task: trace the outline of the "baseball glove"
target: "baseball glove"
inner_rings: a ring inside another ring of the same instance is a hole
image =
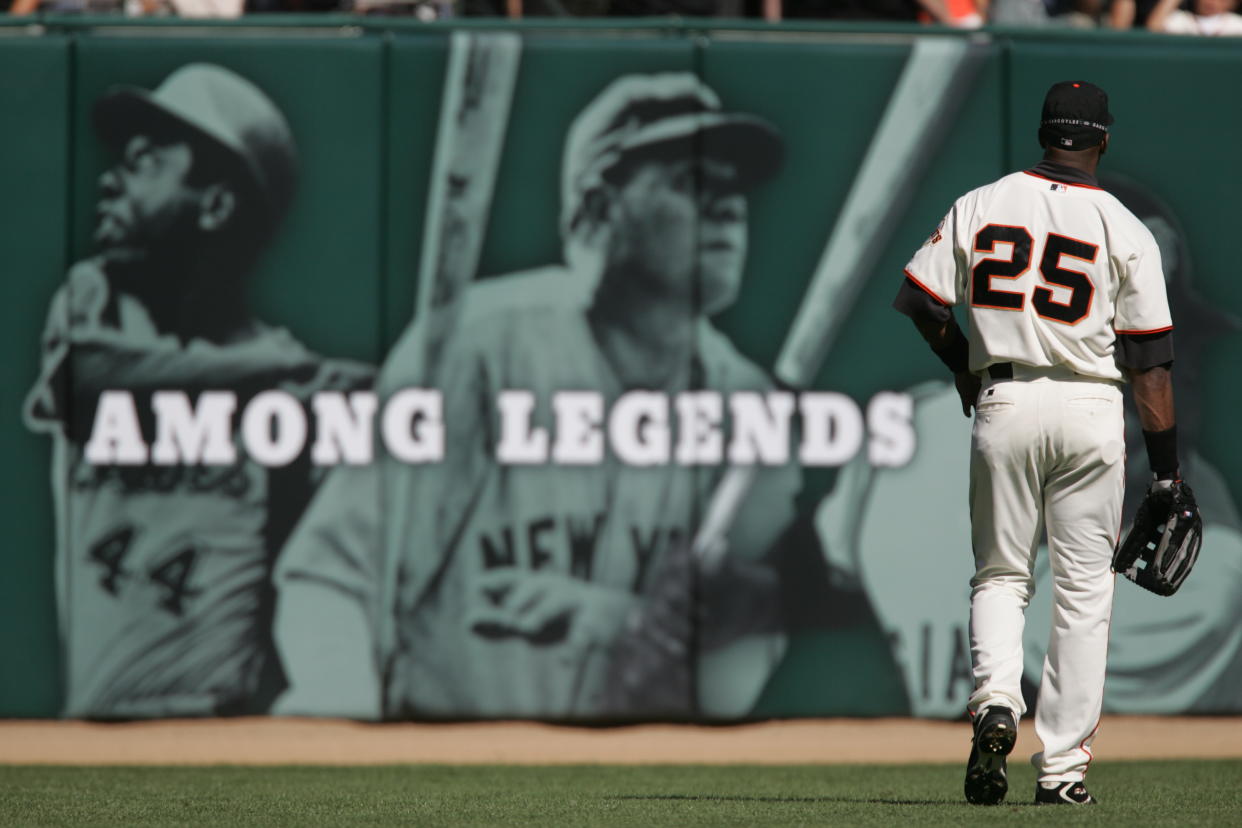
[[[651,584],[611,647],[604,689],[605,712],[620,717],[649,716],[678,718],[692,714],[696,706],[692,675],[695,631],[696,581],[695,563],[690,550],[682,545],[674,545],[652,574]]]
[[[727,555],[712,567],[703,567],[690,549],[683,544],[672,546],[651,574],[646,590],[611,647],[604,696],[607,711],[619,717],[634,716],[681,718],[699,713],[697,670],[700,656],[752,633],[768,633],[785,630],[798,593],[786,588],[774,562],[767,559],[749,560]]]
[[[1191,488],[1180,480],[1157,480],[1152,483],[1137,510],[1133,526],[1113,555],[1112,569],[1140,586],[1159,595],[1169,596],[1175,593],[1188,576],[1197,559],[1202,541],[1202,519]]]

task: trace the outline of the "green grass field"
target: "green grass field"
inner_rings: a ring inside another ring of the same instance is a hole
[[[1220,761],[1102,762],[1090,772],[1089,785],[1102,804],[1089,808],[1031,806],[1034,772],[1023,762],[1011,762],[1010,802],[999,807],[971,807],[961,800],[961,769],[955,765],[860,766],[642,766],[480,766],[292,767],[126,768],[0,766],[0,825],[262,825],[266,826],[453,825],[957,825],[1237,825],[1242,823],[1242,760]]]

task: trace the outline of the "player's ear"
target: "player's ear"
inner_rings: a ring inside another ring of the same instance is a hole
[[[607,223],[612,205],[612,198],[607,185],[604,184],[587,190],[582,197],[582,205],[580,209],[581,220],[593,227],[598,227]]]
[[[614,201],[611,190],[606,183],[591,188],[583,193],[571,230],[574,237],[588,246],[603,245],[611,232],[614,209]]]
[[[1100,144],[1100,148],[1099,152],[1100,156],[1103,156],[1107,150],[1110,138],[1110,136],[1106,133],[1103,138]]]
[[[198,224],[200,229],[206,232],[215,232],[227,225],[237,210],[237,202],[235,193],[229,185],[222,183],[208,185],[201,193],[199,199],[199,213]]]

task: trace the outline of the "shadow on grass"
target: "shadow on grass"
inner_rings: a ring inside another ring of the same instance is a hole
[[[956,803],[940,800],[896,799],[869,797],[835,797],[831,796],[809,797],[748,796],[738,795],[696,795],[674,794],[653,794],[649,795],[626,795],[610,797],[610,799],[627,800],[707,801],[774,803],[841,803],[925,806],[930,805],[951,805]]]

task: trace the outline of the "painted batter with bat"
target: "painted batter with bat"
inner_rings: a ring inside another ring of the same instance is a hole
[[[136,440],[125,457],[89,439],[101,395],[121,391],[142,404],[161,398],[190,419],[191,400],[205,390],[227,389],[243,404],[265,389],[279,389],[305,401],[319,391],[369,385],[373,368],[312,353],[288,332],[255,317],[246,298],[248,282],[289,207],[297,180],[296,147],[285,115],[253,82],[220,65],[195,63],[175,69],[155,90],[116,86],[94,103],[94,126],[116,158],[100,178],[93,254],[74,264],[51,303],[43,339],[42,375],[28,395],[25,414],[29,428],[52,436],[57,522],[56,579],[65,687],[64,715],[118,718],[258,712],[270,705],[273,663],[267,625],[271,610],[270,564],[316,482],[304,462],[272,470],[244,457],[207,464],[191,454],[205,442],[185,433],[159,435],[144,417],[153,450]]]
[[[496,398],[504,390],[528,391],[532,426],[552,429],[551,392],[586,389],[602,395],[606,407],[627,391],[644,390],[665,399],[679,392],[766,391],[772,381],[707,320],[735,299],[746,258],[748,192],[775,174],[784,150],[775,128],[754,116],[725,112],[716,94],[689,73],[622,76],[599,93],[572,123],[563,154],[561,227],[566,264],[487,280],[466,289],[445,336],[428,336],[418,317],[387,359],[379,385],[381,394],[439,377],[447,448],[445,463],[411,467],[387,458],[370,467],[335,469],[285,550],[275,578],[279,594],[275,633],[290,687],[276,709],[289,713],[327,713],[360,717],[457,716],[581,717],[702,713],[736,716],[749,710],[781,652],[780,574],[765,559],[792,517],[800,476],[794,465],[764,468],[733,523],[722,573],[701,581],[688,552],[697,524],[721,472],[717,465],[628,464],[611,457],[589,466],[498,463]],[[636,644],[648,650],[667,645],[672,664],[699,662],[696,676],[666,676],[664,683],[627,681],[622,655]],[[641,622],[656,590],[664,596],[660,610],[690,619],[696,599],[707,606],[701,628],[658,642]],[[710,611],[725,600],[729,613]],[[716,681],[713,664],[729,679]]]

